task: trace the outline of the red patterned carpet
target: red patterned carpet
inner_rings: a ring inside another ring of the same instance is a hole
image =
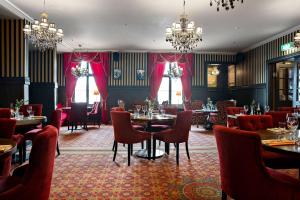
[[[127,165],[127,154],[126,149],[121,144],[117,155],[116,162],[112,161],[113,152],[111,151],[113,138],[113,131],[111,126],[103,126],[99,129],[92,129],[88,131],[79,130],[71,133],[65,129],[62,130],[59,140],[61,149],[61,154],[56,160],[51,190],[51,195],[50,199],[64,199],[68,200],[83,199],[104,199],[161,200],[167,199],[198,200],[209,200],[220,199],[220,191],[219,168],[218,157],[216,149],[214,137],[211,132],[203,132],[203,130],[193,128],[190,134],[190,149],[191,161],[188,160],[183,145],[180,154],[180,164],[177,168],[176,164],[174,147],[171,151],[169,156],[165,156],[154,161],[149,161],[145,159],[131,157],[132,164],[129,168]],[[284,171],[289,173],[293,176],[297,177],[297,170]],[[134,149],[138,149],[141,145],[136,145]]]

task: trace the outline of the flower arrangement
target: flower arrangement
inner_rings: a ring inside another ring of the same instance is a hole
[[[22,99],[20,100],[16,99],[15,108],[18,109],[23,105],[24,105],[24,100]]]
[[[149,111],[150,110],[153,110],[155,106],[155,101],[151,101],[150,99],[146,98],[145,102],[148,106]]]
[[[86,76],[88,75],[88,71],[87,68],[84,68],[80,66],[77,66],[71,69],[71,71],[72,75],[76,77],[77,78],[81,77]]]
[[[169,72],[168,70],[168,75],[172,78],[180,78],[183,74],[183,69],[180,67],[175,63],[176,64],[174,64],[171,66]]]

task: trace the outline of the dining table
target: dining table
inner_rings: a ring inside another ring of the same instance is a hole
[[[176,121],[176,115],[164,114],[154,113],[149,115],[149,114],[143,115],[145,114],[131,114],[131,118],[132,122],[139,124],[144,125],[145,129],[145,131],[147,131],[151,133],[151,144],[153,141],[153,136],[155,133],[156,132],[151,132],[151,125],[156,123],[165,124],[174,124]],[[141,158],[148,158],[148,152],[147,148],[145,149],[141,149],[137,151],[134,155]],[[155,158],[157,158],[161,157],[165,154],[164,151],[157,149],[155,154]],[[151,157],[153,157],[153,152],[151,152]]]
[[[31,116],[31,117],[15,118],[11,118],[16,120],[16,124],[17,128],[19,126],[36,125],[46,122],[47,122],[47,117],[45,116]]]
[[[15,153],[17,149],[17,145],[12,139],[8,139],[0,138],[0,160],[1,160],[6,157],[9,156],[10,156]]]
[[[210,113],[211,115],[211,113],[216,114],[219,112],[217,109],[209,109],[205,108],[205,109],[196,110],[192,110],[192,112],[196,114],[199,113],[204,114],[202,115],[206,116],[206,120],[204,126],[205,129],[207,130],[211,130],[214,124],[210,119],[211,117]],[[197,125],[198,127],[198,124]]]

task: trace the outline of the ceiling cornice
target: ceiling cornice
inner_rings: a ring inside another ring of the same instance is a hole
[[[267,43],[272,41],[289,34],[298,30],[300,30],[300,25],[296,25],[298,26],[295,26],[285,31],[279,33],[267,39],[250,46],[250,47],[247,48],[241,51],[244,53],[247,52],[253,49],[263,45]]]

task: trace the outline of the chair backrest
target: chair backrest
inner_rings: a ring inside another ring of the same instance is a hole
[[[261,153],[261,144],[260,137],[256,133],[245,131],[228,128],[223,126],[215,125],[213,131],[216,139],[219,156],[220,166],[221,184],[222,190],[226,192],[230,196],[235,199],[245,199],[249,193],[256,191],[256,194],[260,189],[261,181],[267,178],[267,174],[262,162]]]
[[[263,130],[268,128],[272,128],[273,126],[272,116],[268,115],[244,115],[242,116],[238,116],[237,120],[238,120],[239,129],[249,131],[254,131]]]
[[[68,115],[70,123],[71,122],[86,122],[87,120],[87,104],[85,103],[71,103],[71,108],[70,115]]]
[[[227,114],[226,109],[228,107],[234,107],[236,106],[236,102],[231,100],[226,100],[224,101],[220,101],[216,102],[216,106],[218,110],[218,119],[220,123],[224,123],[225,124],[227,118]]]
[[[279,111],[283,111],[293,113],[295,111],[300,111],[300,108],[296,107],[279,107],[278,109]]]
[[[111,111],[125,111],[125,109],[121,107],[113,107],[112,106]]]
[[[203,105],[203,101],[201,100],[195,100],[191,102],[184,102],[184,110],[198,110],[202,109]]]
[[[131,143],[132,139],[136,138],[137,136],[132,126],[130,117],[130,113],[125,111],[111,111],[110,114],[111,114],[111,118],[114,131],[114,137],[116,142],[123,143]]]
[[[24,190],[22,197],[24,199],[33,199],[45,200],[49,198],[52,177],[53,171],[54,163],[58,133],[56,128],[50,125],[44,128],[34,139],[29,159],[29,165],[23,177],[22,186]]]
[[[286,118],[288,113],[289,113],[291,112],[281,111],[269,111],[271,112],[266,112],[265,115],[270,115],[272,116],[273,126],[274,127],[279,127],[279,122],[286,122]]]
[[[56,109],[60,109],[63,108],[63,104],[59,102],[58,104],[57,102]]]
[[[174,106],[170,107],[172,106],[170,106],[162,108],[164,109],[166,114],[177,115],[178,111],[178,108]]]
[[[60,130],[61,124],[61,115],[62,111],[61,109],[57,109],[53,111],[52,114],[51,119],[51,123],[49,123],[53,126],[57,128],[58,132],[58,135]]]
[[[33,111],[35,116],[41,116],[42,114],[42,112],[43,104],[26,104],[28,105],[23,105],[21,106],[19,111],[23,113],[24,116],[28,116],[29,115],[27,111],[27,107],[30,106],[32,107],[32,111]]]
[[[11,113],[10,108],[0,108],[0,118],[10,118],[11,117]]]
[[[226,110],[227,115],[231,115],[240,114],[242,110],[243,111],[244,111],[243,107],[227,107]],[[230,127],[237,126],[236,120],[231,118],[227,118],[227,126]]]
[[[162,104],[163,107],[167,107],[168,105],[168,101],[163,101]]]
[[[92,109],[90,113],[97,114],[99,111],[100,106],[100,102],[94,102]]]
[[[187,142],[189,137],[189,132],[191,128],[192,120],[192,111],[181,111],[183,112],[178,112],[177,115],[176,122],[174,128],[175,132],[174,137],[176,137],[176,141],[180,143],[183,142]]]
[[[16,121],[17,120],[13,119],[0,118],[0,138],[5,138],[10,139],[15,132],[16,122]]]

